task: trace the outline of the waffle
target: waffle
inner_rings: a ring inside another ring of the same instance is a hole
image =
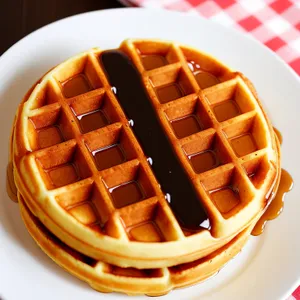
[[[80,253],[63,243],[48,230],[30,211],[26,206],[24,200],[20,196],[19,201],[22,218],[30,234],[44,252],[60,266],[73,275],[89,284],[94,289],[100,292],[116,292],[125,293],[131,295],[146,294],[150,296],[158,296],[166,294],[172,289],[191,285],[215,275],[228,261],[238,254],[247,241],[250,233],[253,226],[248,227],[227,244],[209,255],[193,262],[167,268],[146,269],[122,268],[93,259]]]
[[[21,214],[24,222],[30,234],[44,252],[60,266],[73,275],[86,282],[94,289],[100,292],[120,292],[130,295],[145,294],[151,296],[158,296],[163,295],[175,288],[185,287],[207,279],[218,273],[221,268],[231,259],[240,252],[247,241],[251,232],[256,224],[257,219],[253,221],[251,225],[236,236],[227,244],[207,256],[192,262],[179,265],[167,268],[146,269],[124,268],[98,261],[79,252],[71,248],[60,240],[45,227],[38,218],[33,215],[18,191],[16,195],[19,200]],[[276,194],[280,181],[280,174],[272,190],[272,195]],[[277,147],[280,146],[277,139]],[[17,190],[12,187],[12,191]]]
[[[57,66],[42,78],[20,106],[16,118],[12,153],[14,176],[18,190],[33,214],[57,237],[67,245],[94,259],[122,267],[133,267],[141,269],[169,267],[198,260],[220,249],[259,218],[267,204],[279,173],[279,155],[272,127],[262,108],[254,89],[248,80],[240,73],[234,72],[211,57],[192,48],[162,41],[128,40],[119,46],[132,60],[138,70],[159,120],[181,164],[193,185],[207,215],[207,219],[198,230],[191,230],[182,225],[156,179],[149,161],[134,134],[133,120],[128,121],[116,96],[116,87],[111,86],[102,65],[99,61],[102,51],[96,48],[76,56]],[[124,202],[118,200],[124,193],[124,189],[133,191],[135,197]],[[115,152],[113,165],[105,156],[108,150]]]

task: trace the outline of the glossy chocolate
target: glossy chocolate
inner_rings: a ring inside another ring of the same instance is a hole
[[[140,75],[131,61],[125,53],[119,50],[104,51],[100,57],[101,63],[108,76],[111,85],[117,88],[117,98],[128,118],[133,120],[133,130],[147,156],[152,158],[153,163],[152,168],[161,186],[163,192],[170,195],[170,205],[173,211],[183,228],[194,230],[201,229],[201,223],[207,220],[207,215],[201,203],[199,196],[174,151],[172,145],[168,139],[157,117],[157,115],[145,90]]]

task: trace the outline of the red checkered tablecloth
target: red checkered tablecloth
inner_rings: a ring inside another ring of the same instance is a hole
[[[300,75],[300,0],[239,0],[241,1],[233,0],[135,0],[123,0],[120,2],[130,6],[140,6],[152,8],[162,8],[187,12],[200,15],[213,20],[225,26],[236,28],[248,34],[250,34],[275,52]],[[287,300],[300,300],[300,286],[299,286]]]
[[[200,15],[204,17],[209,18],[225,26],[236,28],[253,36],[274,51],[300,75],[300,0],[241,0],[239,1],[233,0],[137,0],[125,0],[120,1],[127,5],[157,8],[163,8],[187,12]]]

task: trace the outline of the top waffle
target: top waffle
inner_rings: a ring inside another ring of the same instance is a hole
[[[169,141],[203,208],[206,217],[197,230],[192,230],[181,221],[180,211],[172,208],[172,196],[161,189],[151,166],[151,158],[146,156],[135,135],[134,119],[128,120],[119,101],[118,87],[112,87],[102,60],[102,51],[94,49],[74,57],[59,65],[46,74],[28,95],[18,110],[14,133],[13,155],[16,184],[31,210],[53,233],[70,246],[91,257],[124,267],[151,268],[170,266],[200,258],[221,247],[245,228],[262,213],[273,188],[278,171],[278,157],[273,130],[252,87],[242,74],[233,72],[211,57],[195,49],[168,42],[140,40],[128,40],[122,43],[120,49],[129,56],[139,72],[162,129]],[[189,210],[189,198],[182,198],[185,208]],[[148,128],[145,119],[144,130]],[[190,210],[192,216],[198,213]],[[180,187],[182,182],[175,182]]]

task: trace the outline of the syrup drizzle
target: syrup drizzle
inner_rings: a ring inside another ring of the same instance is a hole
[[[257,223],[253,229],[251,234],[254,236],[257,236],[263,233],[265,227],[267,222],[274,219],[280,215],[283,210],[284,204],[284,200],[286,193],[292,189],[293,185],[293,180],[290,174],[285,170],[281,168],[281,176],[280,181],[276,195],[271,195],[271,197],[275,197],[271,201],[268,207]],[[281,134],[279,130],[274,127],[274,131],[281,145],[283,139]]]
[[[132,128],[142,147],[147,157],[151,157],[153,163],[151,167],[161,186],[163,191],[168,197],[172,209],[183,228],[190,230],[199,230],[202,228],[201,224],[208,219],[206,212],[203,207],[196,191],[173,149],[171,144],[163,130],[159,121],[157,115],[145,90],[139,73],[129,57],[123,52],[119,50],[110,50],[102,53],[100,57],[100,61],[109,79],[111,85],[117,88],[117,99],[124,110],[128,118],[134,121]]]
[[[275,196],[264,213],[255,226],[251,234],[255,236],[262,234],[266,225],[267,221],[272,220],[279,216],[283,209],[284,205],[284,200],[286,193],[290,191],[292,189],[293,185],[293,180],[291,176],[286,170],[282,169],[281,172],[281,176],[279,186],[277,192]]]

